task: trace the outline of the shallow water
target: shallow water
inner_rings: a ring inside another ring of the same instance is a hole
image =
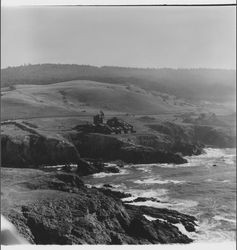
[[[131,193],[134,196],[123,200],[132,200],[137,197],[150,197],[157,198],[160,202],[151,201],[131,203],[135,205],[144,205],[158,207],[165,207],[193,215],[197,217],[199,226],[197,233],[191,236],[198,242],[209,241],[213,242],[228,241],[234,241],[236,233],[236,160],[235,149],[215,149],[207,148],[204,155],[187,157],[188,163],[180,165],[170,164],[150,164],[128,165],[124,167],[120,174],[110,174],[100,173],[84,178],[85,183],[92,185],[100,186],[106,183],[113,185],[115,189]]]

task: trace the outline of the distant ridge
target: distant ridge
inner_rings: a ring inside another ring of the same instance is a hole
[[[26,65],[22,66],[10,67],[1,70],[1,87],[9,87],[18,84],[48,84],[76,80],[89,80],[114,84],[133,85],[137,86],[145,90],[151,90],[158,91],[174,95],[181,98],[194,99],[200,99],[222,101],[235,98],[236,76],[236,70],[218,69],[205,69],[201,68],[189,69],[183,69],[161,68],[157,69],[149,68],[136,68],[109,66],[104,66],[100,67],[88,65],[66,64],[52,64],[48,63],[46,64]]]

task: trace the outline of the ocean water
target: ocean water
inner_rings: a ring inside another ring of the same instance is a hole
[[[198,225],[197,232],[188,235],[197,242],[215,242],[236,241],[236,149],[219,149],[205,148],[205,154],[197,156],[186,157],[188,163],[180,165],[170,164],[148,164],[128,165],[123,168],[121,173],[115,174],[98,173],[84,178],[85,183],[99,187],[105,184],[109,184],[113,185],[115,190],[118,190],[131,193],[133,197],[125,198],[124,201],[131,201],[138,197],[152,197],[157,199],[161,202],[149,201],[131,203],[135,205],[143,205],[174,209],[187,214],[194,215],[198,220]],[[146,217],[152,221],[153,218]],[[179,225],[182,231],[182,225]]]

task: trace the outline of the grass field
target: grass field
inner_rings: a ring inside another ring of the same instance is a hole
[[[16,88],[10,91],[2,91],[2,120],[22,118],[62,116],[81,116],[90,115],[97,112],[101,109],[107,112],[107,114],[157,114],[172,113],[189,111],[195,109],[184,101],[168,95],[165,99],[162,93],[151,91],[152,92],[146,91],[136,87],[130,87],[122,85],[114,85],[89,81],[78,80],[47,85],[17,85]]]
[[[134,125],[135,128],[138,133],[146,133],[155,132],[150,130],[147,124],[165,121],[178,122],[182,122],[181,114],[188,113],[196,113],[214,111],[218,110],[221,115],[221,119],[227,121],[233,126],[235,124],[232,116],[225,116],[226,108],[222,105],[195,105],[187,102],[183,99],[179,99],[174,96],[152,90],[151,91],[145,90],[134,85],[104,83],[85,80],[75,80],[45,85],[15,85],[14,88],[2,88],[1,97],[1,121],[13,120],[17,120],[21,122],[26,122],[40,133],[56,137],[71,130],[72,128],[81,123],[92,122],[93,115],[97,114],[100,109],[104,111],[106,119],[115,116],[119,117]]]

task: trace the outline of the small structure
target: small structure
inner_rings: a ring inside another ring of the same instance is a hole
[[[100,111],[98,115],[93,116],[93,124],[88,123],[85,125],[79,125],[75,127],[78,130],[82,131],[86,133],[94,133],[109,134],[113,134],[113,133],[117,134],[126,133],[126,134],[130,132],[130,133],[134,133],[136,132],[133,127],[133,126],[129,124],[123,120],[116,117],[114,117],[110,119],[109,118],[105,124],[104,121],[104,115],[103,111]]]
[[[93,119],[93,123],[96,125],[103,124],[104,116],[104,115],[103,111],[100,111],[100,113],[94,116]]]
[[[131,132],[129,133],[134,133],[136,132],[133,127],[133,126],[129,124],[123,120],[121,119],[116,118],[118,117],[114,117],[112,118],[107,121],[107,125],[117,134],[118,133],[122,133],[122,132],[126,133]]]

